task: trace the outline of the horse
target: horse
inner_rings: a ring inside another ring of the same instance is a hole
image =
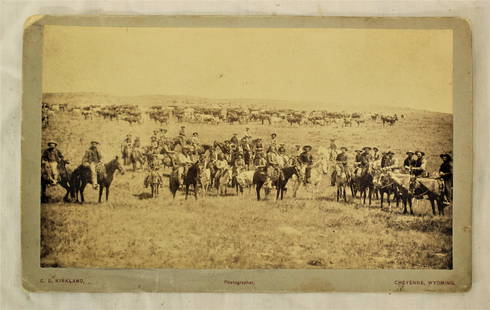
[[[255,171],[253,170],[249,170],[251,171],[244,171],[240,172],[236,177],[235,175],[235,188],[236,186],[237,196],[239,193],[243,194],[243,190],[244,188],[248,188],[250,189],[253,184],[253,178]]]
[[[146,189],[149,185],[151,189],[151,194],[152,198],[157,198],[159,194],[159,189],[162,183],[162,178],[160,174],[156,171],[155,170],[151,170],[147,176],[145,177],[144,184]]]
[[[201,172],[199,175],[199,183],[202,194],[205,197],[210,186],[211,177],[211,173],[210,168],[206,168],[206,165],[202,164],[199,164],[199,168]]]
[[[347,184],[348,186],[349,180],[349,179],[344,169],[343,169],[337,165],[335,168],[336,173],[335,174],[336,197],[336,198],[338,202],[339,201],[343,198],[345,202],[347,202],[346,189]]]
[[[426,197],[430,202],[433,214],[436,215],[436,211],[435,208],[437,203],[438,215],[444,215],[444,206],[445,208],[444,199],[444,194],[441,190],[440,183],[439,185],[440,180],[436,179],[426,178],[417,178],[414,183],[412,180],[411,186],[411,190],[414,198],[419,199]],[[412,209],[411,212],[413,214]]]
[[[390,194],[392,194],[396,197],[397,205],[398,207],[399,199],[395,184],[389,177],[387,174],[380,172],[376,172],[373,181],[375,191],[379,192],[380,200],[380,208],[383,209],[384,195],[386,193],[388,206],[391,208]]]
[[[172,160],[172,164],[173,168],[169,178],[169,189],[174,199],[175,199],[176,193],[180,187],[180,180],[178,171],[178,167],[174,166]]]
[[[200,176],[201,170],[198,162],[196,162],[189,167],[183,181],[183,183],[185,186],[185,198],[187,201],[190,185],[192,185],[193,186],[195,199],[197,200],[198,191],[198,187]]]
[[[276,187],[276,200],[280,199],[283,200],[284,193],[286,190],[286,186],[290,178],[294,175],[298,176],[298,180],[301,180],[303,176],[300,167],[295,165],[296,166],[291,166],[280,169],[282,173],[280,173],[278,179],[273,182],[273,183]]]
[[[359,168],[360,173],[356,174],[352,177],[351,176],[350,185],[353,198],[354,200],[357,196],[357,192],[361,193],[359,197],[363,204],[367,203],[366,202],[366,196],[368,196],[369,201],[369,205],[371,205],[372,195],[374,188],[373,180],[373,176],[370,172],[369,166],[364,168]]]
[[[131,149],[129,145],[124,145],[122,148],[121,153],[122,151],[123,164],[125,165],[129,165],[130,163],[130,153],[131,153],[130,149]]]
[[[124,169],[119,160],[118,156],[114,157],[116,158],[104,164],[99,164],[97,168],[97,181],[99,185],[99,195],[98,202],[101,203],[102,199],[103,190],[106,189],[106,202],[109,198],[110,186],[113,180],[115,172],[118,171],[123,175],[125,173]],[[73,188],[75,195],[76,201],[79,202],[84,203],[84,192],[85,188],[88,183],[92,183],[91,172],[90,167],[86,166],[82,164],[73,171],[72,177],[73,183]],[[80,202],[78,196],[80,194]]]
[[[217,176],[215,176],[215,181],[214,183],[219,195],[225,195],[227,194],[227,190],[228,184],[231,179],[231,169],[227,168],[228,169],[224,169],[224,171]]]
[[[142,168],[144,164],[145,160],[145,158],[139,148],[132,148],[131,152],[130,150],[129,158],[130,162],[132,165],[133,171],[136,171],[137,167],[137,163],[140,163],[140,167]]]
[[[69,196],[74,200],[74,193],[73,193],[70,180],[71,178],[72,171],[66,168],[65,163],[67,162],[63,161],[58,164],[59,176],[59,180],[58,184],[66,190],[65,195],[63,199],[67,203],[69,200]],[[46,190],[48,186],[54,185],[52,176],[53,172],[50,165],[48,163],[42,162],[41,165],[41,202],[48,202],[48,198],[46,194]]]

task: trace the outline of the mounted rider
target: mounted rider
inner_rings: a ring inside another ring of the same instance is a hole
[[[414,152],[409,151],[407,152],[406,153],[407,157],[404,160],[403,167],[405,172],[407,173],[411,173],[412,167],[414,166],[415,162],[414,156]]]
[[[345,173],[347,178],[350,178],[350,170],[348,166],[348,157],[346,152],[349,150],[345,147],[341,147],[335,161],[336,161],[336,167],[340,169],[341,173]],[[331,185],[335,187],[335,181],[337,174],[337,169],[336,169],[332,172],[331,181]]]
[[[236,176],[241,173],[241,172],[246,170],[246,164],[242,153],[238,153],[236,156],[236,159],[234,160],[233,167],[233,172],[232,176]]]
[[[412,174],[416,177],[422,177],[427,175],[426,166],[426,164],[425,153],[420,151],[416,151],[415,153],[416,157],[412,169]]]
[[[174,164],[177,169],[177,174],[181,182],[179,183],[183,185],[184,177],[186,174],[188,169],[193,163],[193,162],[190,156],[188,147],[184,146],[183,145],[181,153],[179,152],[175,153],[174,160],[173,159]]]
[[[312,164],[313,166],[313,156],[311,153],[312,147],[309,145],[305,145],[303,148],[303,152],[300,154],[299,159],[300,163],[306,166],[305,173],[305,181],[304,179],[305,184],[310,183]]]
[[[278,161],[280,168],[282,168],[286,167],[289,162],[289,157],[286,153],[286,150],[284,144],[281,144],[278,150]]]
[[[218,158],[216,162],[215,163],[215,167],[217,170],[215,175],[215,179],[217,180],[225,173],[228,168],[229,170],[229,166],[228,162],[225,157],[224,154],[220,153],[219,155],[218,153]],[[215,183],[218,184],[218,182]]]
[[[56,185],[59,181],[60,177],[60,174],[66,174],[66,170],[65,165],[69,161],[65,161],[63,156],[61,152],[57,148],[57,143],[53,141],[49,141],[47,144],[48,148],[43,151],[41,159],[42,163],[49,165],[51,174],[48,176],[51,180],[52,184]]]
[[[92,184],[94,189],[98,189],[97,176],[97,170],[99,167],[102,161],[102,157],[101,153],[98,149],[99,142],[95,141],[91,141],[91,145],[90,147],[85,153],[82,159],[82,165],[83,165],[90,168]]]
[[[399,172],[400,166],[398,165],[398,161],[394,157],[395,153],[391,151],[388,151],[386,154],[386,158],[384,162],[384,166],[380,167],[385,171],[390,172]]]

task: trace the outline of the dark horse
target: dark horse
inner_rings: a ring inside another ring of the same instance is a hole
[[[183,182],[185,186],[185,198],[187,201],[190,185],[192,185],[193,186],[195,199],[197,200],[198,188],[201,170],[200,169],[199,162],[195,162],[197,163],[192,164],[188,169]]]
[[[290,178],[295,174],[301,181],[302,177],[301,169],[297,165],[293,166],[286,167],[281,169],[281,173],[277,176],[272,179],[272,183],[276,188],[276,200],[283,199],[284,193],[286,190],[286,186]],[[265,170],[257,170],[254,174],[253,178],[253,182],[256,186],[257,200],[260,200],[260,191],[263,186],[267,181],[269,177]],[[266,193],[267,195],[267,188]]]
[[[368,196],[369,204],[371,206],[372,195],[374,188],[373,180],[373,176],[370,172],[370,167],[360,168],[360,175],[354,175],[351,180],[350,185],[353,198],[355,200],[358,191],[361,197],[359,197],[363,204],[367,203],[366,202],[366,196]]]
[[[109,162],[98,167],[97,172],[97,181],[99,185],[99,197],[98,202],[100,203],[102,199],[103,190],[106,189],[106,201],[108,201],[109,195],[110,186],[112,182],[114,177],[114,173],[118,170],[122,174],[124,174],[124,169],[119,161],[119,157],[117,156]],[[72,175],[72,181],[74,194],[78,203],[78,194],[80,194],[81,203],[85,202],[84,201],[84,189],[88,183],[92,183],[91,174],[90,168],[84,165],[81,165],[75,169]]]
[[[57,184],[58,184],[66,190],[66,193],[63,199],[65,202],[69,201],[69,194],[72,199],[75,198],[71,188],[70,180],[72,172],[65,167],[65,161],[63,161],[58,164],[59,176],[60,176],[59,180]],[[52,178],[49,176],[53,174],[52,173],[50,165],[46,163],[41,163],[41,202],[48,202],[48,197],[46,194],[46,190],[47,186],[54,185]]]

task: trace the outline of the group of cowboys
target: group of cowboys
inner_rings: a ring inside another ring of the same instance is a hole
[[[270,140],[266,143],[260,138],[253,140],[248,127],[240,140],[237,133],[222,143],[215,141],[213,145],[208,147],[206,156],[197,131],[188,138],[183,125],[176,140],[167,136],[167,130],[163,128],[154,131],[151,137],[151,143],[145,152],[150,155],[149,168],[157,172],[162,163],[162,156],[168,156],[173,166],[178,169],[179,177],[183,178],[188,167],[197,161],[203,164],[207,168],[212,166],[215,170],[217,178],[228,169],[232,169],[232,175],[236,175],[242,171],[249,170],[253,168],[280,173],[282,167],[300,164],[306,166],[304,182],[309,183],[314,162],[311,145],[295,145],[294,149],[287,150],[285,144],[278,142],[276,133],[271,134]],[[334,162],[348,177],[353,173],[355,175],[363,172],[368,167],[376,165],[384,171],[409,173],[415,177],[427,177],[425,153],[421,151],[407,152],[403,165],[399,165],[392,151],[382,152],[376,147],[365,147],[361,150],[355,150],[355,161],[352,173],[348,163],[347,147],[336,148],[335,140],[331,139],[327,157],[330,162]],[[49,140],[48,147],[42,154],[42,163],[49,166],[51,183],[56,185],[60,179],[60,174],[66,173],[65,166],[68,162],[57,148],[57,143]],[[92,141],[90,146],[86,151],[82,159],[82,165],[90,168],[93,187],[98,189],[96,169],[102,161],[102,156],[99,150],[97,141]],[[439,171],[439,175],[448,191],[452,189],[452,158],[450,154],[446,153],[440,155],[442,162]],[[141,143],[138,137],[133,138],[129,133],[122,143],[122,148],[128,147],[134,149],[141,149]],[[331,178],[333,187],[335,183],[335,168]],[[175,149],[175,140],[180,146],[180,152]]]
[[[49,141],[47,144],[48,147],[42,152],[41,163],[47,167],[49,172],[47,176],[50,182],[50,184],[55,185],[59,183],[61,178],[63,175],[67,176],[67,171],[65,165],[70,163],[64,157],[60,150],[57,147],[57,142],[53,141]],[[85,152],[81,162],[83,166],[89,167],[91,172],[91,179],[94,189],[98,189],[97,175],[97,171],[102,163],[102,157],[101,153],[97,147],[100,143],[96,141],[92,141],[89,148]]]

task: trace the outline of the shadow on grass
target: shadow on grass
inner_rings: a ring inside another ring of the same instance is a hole
[[[145,192],[138,194],[133,194],[134,197],[136,197],[141,200],[150,199],[152,199],[152,197],[151,193]]]

